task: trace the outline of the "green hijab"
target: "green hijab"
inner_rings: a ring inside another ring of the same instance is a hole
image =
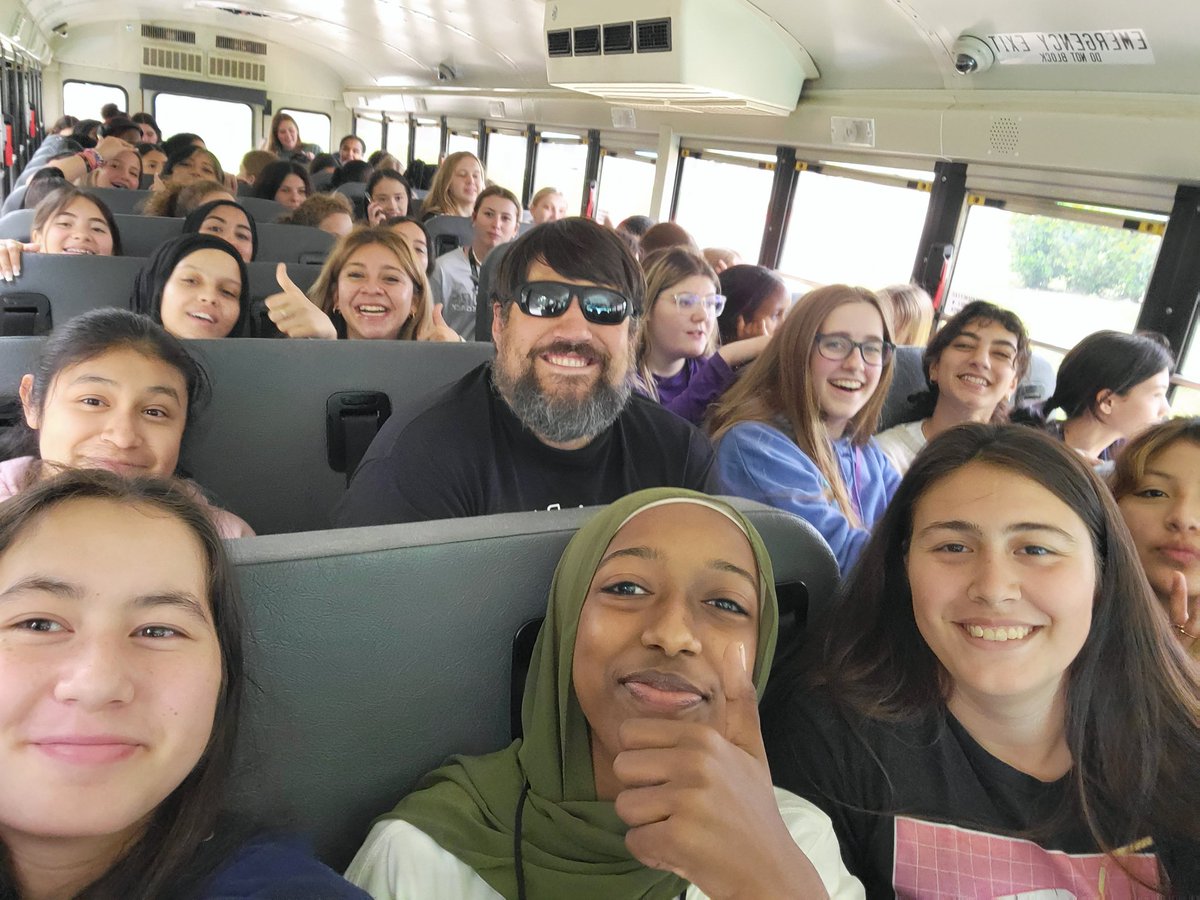
[[[745,517],[724,503],[695,492],[669,487],[636,492],[608,506],[585,524],[567,546],[554,575],[546,618],[534,648],[522,706],[523,739],[496,753],[480,757],[455,757],[423,779],[416,790],[380,819],[405,819],[476,871],[494,889],[509,900],[518,897],[514,852],[515,823],[525,783],[530,786],[522,810],[522,868],[528,897],[617,898],[632,900],[664,900],[678,896],[687,882],[668,872],[647,868],[630,854],[623,842],[627,827],[616,814],[613,802],[596,800],[588,726],[572,687],[572,664],[578,621],[591,582],[609,544],[624,523],[644,508],[666,502],[695,502],[725,511],[747,533],[759,571],[760,614],[753,677],[760,699],[766,684],[777,636],[778,612],[771,564],[761,537]]]

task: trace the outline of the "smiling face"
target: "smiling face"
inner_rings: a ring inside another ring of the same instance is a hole
[[[384,212],[387,219],[396,216],[404,216],[408,214],[408,194],[403,183],[396,179],[390,178],[380,178],[370,196],[370,200],[379,206]]]
[[[186,184],[201,180],[218,180],[217,171],[207,153],[198,150],[189,157],[177,163],[173,168],[169,177],[172,182]]]
[[[748,669],[754,669],[759,613],[757,565],[748,539],[730,519],[716,511],[694,503],[675,503],[642,511],[623,526],[612,539],[592,580],[580,616],[572,666],[573,689],[589,725],[598,798],[611,800],[618,792],[611,765],[619,749],[619,726],[633,717],[673,718],[724,727],[724,691],[722,661],[727,647],[735,641],[745,644]]]
[[[475,201],[484,186],[483,172],[477,160],[470,157],[466,157],[460,160],[451,176],[449,187],[449,194],[454,203],[458,205],[463,214],[469,215],[473,209]]]
[[[282,181],[274,196],[275,201],[290,209],[294,209],[300,206],[307,197],[307,190],[302,177],[290,172]]]
[[[539,224],[550,221],[554,221],[565,218],[567,214],[567,205],[565,197],[560,193],[553,193],[545,196],[530,206],[529,211],[534,223]]]
[[[281,119],[278,126],[276,134],[279,143],[283,150],[295,150],[299,141],[298,129],[294,121],[287,119]]]
[[[43,231],[34,230],[31,236],[33,241],[42,245],[43,253],[111,256],[113,252],[113,241],[112,232],[104,215],[95,203],[84,197],[78,197],[48,220]]]
[[[698,303],[691,309],[680,308],[673,299],[675,294],[695,294],[701,297],[719,292],[719,286],[703,275],[693,275],[667,288],[658,295],[650,312],[645,327],[649,328],[650,340],[657,356],[674,361],[701,357],[709,350],[713,334],[717,328],[717,316],[704,303]]]
[[[346,322],[347,337],[351,339],[395,339],[413,311],[413,284],[398,258],[387,248],[379,244],[369,244],[354,252],[348,259],[337,278],[334,308]]]
[[[166,154],[158,150],[150,150],[142,156],[142,160],[143,172],[148,175],[156,175],[160,173],[167,160]]]
[[[962,331],[941,353],[938,359],[929,365],[929,379],[938,386],[938,402],[950,404],[964,415],[978,415],[983,420],[989,418],[997,406],[1015,391],[1018,379],[1017,365],[1018,337],[998,322],[987,320],[976,320],[967,324]]]
[[[1165,369],[1157,374],[1135,385],[1123,394],[1104,392],[1099,401],[1100,418],[1105,424],[1119,432],[1121,438],[1133,438],[1152,425],[1163,420],[1171,411],[1166,397],[1170,386],[1170,371]]]
[[[142,160],[135,150],[124,150],[115,154],[107,160],[104,165],[97,173],[96,182],[96,187],[108,187],[134,190],[139,187],[142,170]]]
[[[1012,699],[1052,702],[1059,696],[1066,671],[1083,646],[1090,629],[1098,569],[1089,531],[1081,518],[1053,493],[1030,479],[991,465],[972,461],[933,484],[915,504],[906,566],[917,628],[951,679],[950,707],[965,699],[977,706]]]
[[[240,310],[241,275],[237,263],[230,254],[217,249],[205,248],[193,252],[179,261],[163,289],[160,312],[163,328],[177,337],[186,339],[223,338],[230,334],[237,322]]]
[[[1144,473],[1130,493],[1119,500],[1118,504],[1131,533],[1149,581],[1161,600],[1169,597],[1175,572],[1183,572],[1187,580],[1189,597],[1200,595],[1200,444],[1181,438],[1160,451],[1148,461]]]
[[[221,657],[207,594],[204,554],[198,539],[185,524],[156,510],[95,499],[75,499],[46,510],[0,557],[0,772],[0,840],[11,846],[24,840],[135,835],[149,814],[178,786],[199,761],[212,732],[221,678]]]
[[[139,123],[140,136],[140,140],[145,143],[155,144],[159,143],[160,138],[154,127],[148,123],[144,122]]]
[[[187,415],[187,386],[181,371],[161,360],[130,349],[116,349],[60,370],[46,391],[40,410],[32,402],[32,376],[25,375],[20,390],[27,424],[37,432],[40,458],[47,463],[71,468],[103,468],[125,475],[172,475],[176,468]]]
[[[882,365],[870,365],[865,362],[859,349],[855,347],[845,359],[838,361],[825,359],[814,345],[809,358],[809,369],[817,395],[822,420],[831,438],[839,439],[850,421],[870,399],[879,383],[882,371]],[[856,342],[885,340],[884,324],[880,313],[872,304],[864,302],[850,302],[835,308],[822,323],[820,333],[827,336],[838,335]]]
[[[354,137],[347,137],[341,143],[339,147],[339,157],[341,162],[344,163],[356,160],[361,160],[364,154],[363,147],[358,138]]]
[[[472,216],[474,236],[474,245],[477,249],[483,249],[485,254],[498,245],[512,240],[517,234],[519,211],[512,202],[501,196],[489,196],[479,204],[479,208]]]
[[[253,235],[247,214],[237,207],[226,205],[216,206],[205,218],[199,229],[199,233],[212,234],[223,239],[237,250],[242,259],[247,263],[252,261],[254,250]]]

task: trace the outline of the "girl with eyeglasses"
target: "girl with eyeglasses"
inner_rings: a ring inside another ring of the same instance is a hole
[[[694,424],[701,424],[711,405],[734,383],[737,369],[758,357],[770,339],[769,331],[760,336],[721,347],[718,320],[725,304],[717,274],[703,257],[685,248],[677,247],[657,252],[647,270],[647,300],[637,342],[639,391]]]
[[[833,284],[810,292],[788,314],[778,335],[715,407],[708,426],[717,444],[716,465],[723,492],[753,499],[798,515],[812,524],[827,541],[843,574],[851,568],[868,539],[870,526],[882,515],[900,479],[872,438],[893,372],[889,324],[878,296],[864,288]]]

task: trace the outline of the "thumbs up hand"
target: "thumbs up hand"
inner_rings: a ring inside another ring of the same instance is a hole
[[[624,841],[632,854],[646,866],[671,872],[691,882],[713,899],[827,897],[818,874],[792,837],[780,816],[760,731],[756,691],[749,672],[744,644],[735,642],[726,647],[722,662],[722,690],[707,701],[714,707],[709,723],[663,718],[628,719],[620,726],[620,751],[613,762],[613,774],[623,788],[614,801],[617,814],[630,828]]]
[[[443,314],[443,304],[438,303],[433,307],[432,318],[432,325],[422,334],[418,335],[419,340],[443,342],[460,342],[464,340],[458,333],[445,322]]]
[[[308,338],[337,339],[336,329],[329,316],[314,304],[292,281],[287,273],[286,264],[280,262],[277,267],[277,280],[282,290],[268,297],[265,302],[269,318],[287,338]]]

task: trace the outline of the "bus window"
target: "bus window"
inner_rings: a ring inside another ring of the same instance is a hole
[[[440,151],[441,129],[440,123],[435,119],[418,119],[416,121],[414,148],[414,159],[418,159],[432,165],[440,163]]]
[[[545,187],[555,187],[563,194],[567,202],[567,214],[571,216],[581,215],[581,200],[584,188],[585,168],[587,157],[587,146],[584,138],[574,134],[541,131],[537,152],[533,192]]]
[[[759,168],[775,162],[774,154],[742,153],[731,151],[687,151],[680,161],[683,171],[673,219],[691,234],[700,247],[722,247],[735,250],[747,264],[758,262],[774,176],[771,168]]]
[[[599,187],[599,210],[607,215],[614,225],[633,215],[647,215],[653,190],[657,155],[656,151],[604,151],[601,160]]]
[[[216,155],[225,171],[237,173],[243,155],[253,147],[253,114],[249,104],[169,93],[156,93],[153,102],[153,112],[165,138],[180,132],[192,132],[202,136],[209,151]]]
[[[382,122],[377,119],[355,115],[355,134],[362,139],[366,146],[366,156],[380,149],[383,143],[383,135]]]
[[[1065,352],[1087,334],[1106,328],[1129,332],[1135,327],[1161,241],[1157,234],[1135,230],[1138,222],[1163,223],[1167,217],[1146,213],[1124,213],[1049,201],[1006,200],[1003,207],[979,204],[983,198],[972,196],[950,292],[941,314],[950,316],[969,301],[981,298],[1012,310],[1022,318],[1033,340]]]
[[[118,86],[106,84],[69,80],[63,82],[63,110],[65,115],[70,115],[80,119],[101,119],[100,110],[106,103],[115,103],[122,111],[131,112],[128,107],[128,98],[125,90]]]
[[[493,131],[488,137],[486,168],[487,177],[490,182],[506,188],[520,198],[522,193],[527,152],[527,139],[524,134],[506,131]]]
[[[331,137],[331,116],[322,113],[288,108],[284,108],[279,111],[288,115],[296,121],[297,127],[303,143],[317,145],[322,152],[329,152]]]
[[[1191,336],[1180,363],[1177,367],[1176,386],[1171,396],[1172,411],[1174,415],[1200,416],[1200,323],[1194,323]]]
[[[402,167],[407,167],[409,143],[409,131],[408,120],[406,116],[400,116],[395,118],[389,118],[386,137],[386,151],[398,159]]]
[[[874,288],[909,282],[931,194],[916,188],[917,182],[930,182],[933,173],[831,165],[799,172],[779,267],[782,272],[809,288],[830,283],[846,283]]]
[[[479,148],[479,137],[477,128],[457,127],[452,127],[448,139],[448,153],[464,151],[478,156]]]

